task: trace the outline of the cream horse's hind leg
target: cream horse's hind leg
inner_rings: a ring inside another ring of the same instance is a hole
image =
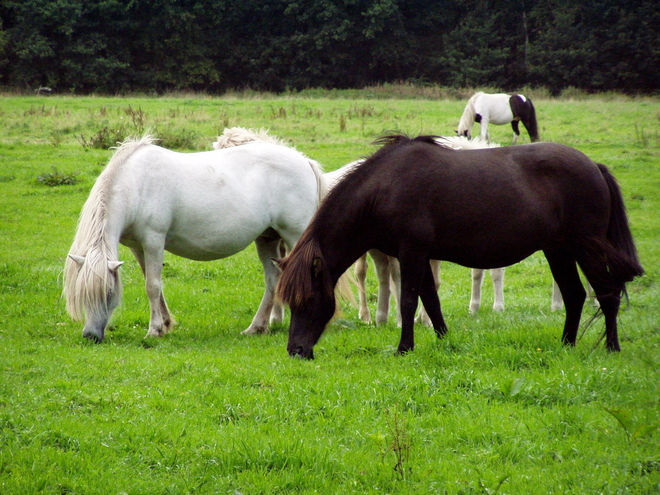
[[[279,277],[279,270],[272,261],[273,258],[277,258],[280,253],[280,238],[261,236],[255,239],[255,244],[257,249],[258,255],[264,269],[265,291],[258,309],[249,327],[241,333],[245,335],[250,335],[258,333],[269,333],[268,321],[272,311],[274,303],[274,293]]]
[[[141,268],[145,278],[146,291],[150,306],[150,320],[149,327],[146,337],[152,336],[157,337],[162,336],[170,331],[176,323],[171,315],[163,294],[162,285],[162,272],[164,252],[162,248],[147,249],[143,248],[130,248],[136,258]]]
[[[481,301],[481,296],[484,270],[480,269],[471,269],[472,285],[471,298],[469,307],[470,313],[475,313],[480,309]],[[504,311],[503,283],[504,279],[504,268],[498,268],[496,269],[491,269],[490,273],[493,284],[494,292],[494,297],[493,310],[498,311]]]

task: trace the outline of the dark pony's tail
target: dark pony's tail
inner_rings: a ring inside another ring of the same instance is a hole
[[[644,274],[644,270],[641,265],[630,229],[621,191],[615,179],[605,165],[597,164],[609,188],[611,201],[611,210],[607,238],[614,250],[609,257],[608,264],[612,276],[622,284],[631,281],[636,277]]]

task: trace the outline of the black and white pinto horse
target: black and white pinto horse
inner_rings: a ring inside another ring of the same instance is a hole
[[[335,312],[335,288],[341,275],[367,250],[375,248],[399,260],[401,271],[401,303],[402,329],[398,352],[405,353],[414,349],[414,318],[420,297],[439,338],[447,332],[429,260],[435,259],[483,269],[512,265],[542,249],[564,298],[566,313],[562,342],[575,346],[586,293],[578,273],[578,265],[594,290],[605,319],[606,348],[611,351],[619,351],[617,320],[621,297],[628,282],[645,272],[640,264],[618,184],[605,166],[594,162],[579,151],[563,145],[545,143],[458,152],[439,145],[433,135],[414,138],[390,136],[381,140],[384,146],[334,185],[290,255],[279,263],[282,270],[276,293],[292,309],[287,350],[293,356],[313,359],[313,348]]]
[[[489,140],[488,129],[488,124],[503,125],[510,123],[514,132],[512,144],[516,144],[520,134],[519,125],[520,120],[527,130],[532,142],[539,142],[538,126],[535,109],[531,100],[520,94],[490,94],[478,92],[469,99],[458,125],[457,135],[472,138],[472,128],[475,122],[481,124],[481,139]]]

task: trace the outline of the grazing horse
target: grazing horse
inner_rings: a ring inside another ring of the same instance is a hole
[[[164,298],[161,280],[164,250],[189,259],[205,261],[228,257],[242,250],[254,241],[264,269],[266,289],[258,310],[245,334],[267,331],[279,273],[270,260],[279,256],[280,240],[293,247],[315,212],[326,190],[322,172],[317,164],[291,148],[268,143],[257,143],[200,153],[178,153],[155,145],[148,135],[140,140],[123,142],[97,180],[83,208],[73,243],[65,263],[64,288],[68,311],[75,320],[86,319],[83,336],[102,342],[106,325],[121,296],[118,253],[118,243],[129,246],[144,273],[151,314],[147,336],[159,336],[169,331],[174,323]]]
[[[404,136],[390,136],[379,141],[385,145],[359,166],[354,168],[331,190],[290,255],[279,263],[282,270],[276,293],[292,309],[287,349],[290,355],[313,359],[313,348],[336,310],[334,289],[340,276],[367,250],[375,248],[399,260],[401,268],[401,301],[402,329],[398,352],[404,353],[414,348],[414,316],[420,296],[439,338],[447,332],[429,261],[434,258],[484,270],[516,263],[542,249],[564,297],[566,313],[562,342],[574,346],[586,295],[578,273],[578,264],[595,291],[605,318],[606,347],[611,351],[620,351],[616,319],[626,283],[643,274],[629,226],[620,189],[608,169],[568,146],[546,143],[458,152],[439,145],[432,135],[411,139]]]
[[[499,125],[511,123],[513,131],[513,144],[516,144],[520,134],[519,127],[520,120],[527,130],[532,142],[539,142],[538,127],[535,109],[530,99],[518,94],[490,94],[478,92],[469,99],[459,123],[457,131],[458,136],[472,137],[472,128],[475,122],[481,124],[481,139],[489,140],[488,129],[488,123]]]

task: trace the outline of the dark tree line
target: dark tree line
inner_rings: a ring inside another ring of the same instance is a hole
[[[617,90],[640,93],[656,92],[660,87],[660,10],[654,0],[371,0],[0,0],[0,86],[30,90],[45,85],[60,91],[114,93],[133,91],[203,90],[213,93],[245,88],[274,91],[314,87],[351,88],[398,81],[465,87],[487,85],[510,90],[526,86],[545,87],[556,93],[569,86],[589,91]]]

